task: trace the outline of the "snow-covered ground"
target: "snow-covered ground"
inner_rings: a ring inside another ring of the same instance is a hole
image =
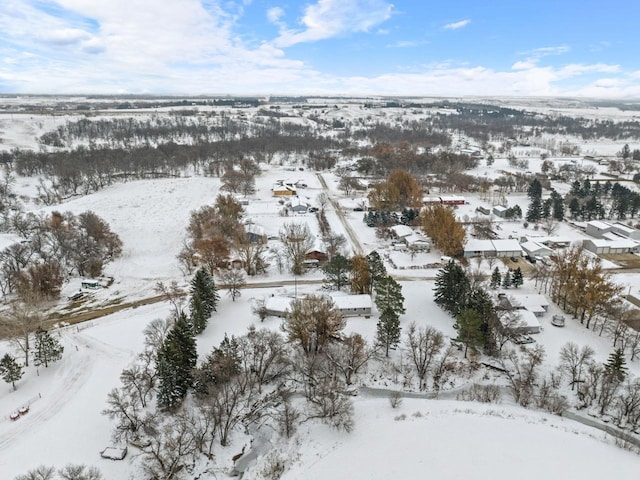
[[[601,432],[561,418],[517,407],[506,402],[491,406],[447,400],[405,399],[400,409],[392,409],[387,399],[362,394],[355,398],[355,427],[352,433],[337,432],[321,424],[305,422],[291,442],[279,444],[247,472],[244,478],[257,478],[273,456],[286,456],[290,465],[283,479],[368,478],[372,479],[455,478],[576,478],[597,480],[613,475],[622,480],[638,478],[639,457],[611,445]],[[45,369],[29,367],[15,392],[4,382],[0,384],[0,480],[9,479],[41,464],[61,466],[71,462],[95,465],[101,469],[107,480],[140,479],[139,458],[129,455],[122,463],[101,459],[98,452],[110,444],[112,423],[102,414],[107,393],[119,384],[119,374],[142,348],[143,329],[151,320],[168,317],[171,308],[166,302],[121,311],[98,320],[58,331],[66,350],[62,360]],[[123,256],[108,266],[106,274],[115,277],[115,284],[97,295],[103,300],[118,298],[135,299],[151,296],[158,280],[186,282],[175,258],[182,246],[190,212],[214,201],[220,186],[219,179],[195,176],[124,183],[38,211],[93,211],[106,220],[123,241]],[[403,330],[412,322],[435,327],[451,338],[456,336],[452,319],[434,304],[432,294],[436,268],[406,269],[413,265],[438,263],[440,255],[436,250],[411,258],[407,253],[391,251],[362,221],[363,212],[352,211],[363,198],[362,193],[346,197],[337,189],[338,178],[326,171],[323,175],[366,253],[376,249],[390,257],[398,268],[389,271],[401,277],[407,313],[400,318]],[[322,189],[315,172],[282,166],[275,160],[258,179],[257,190],[246,207],[247,217],[274,237],[285,222],[306,222],[316,235],[319,229],[314,214],[280,216],[281,204],[269,191],[277,180],[302,180],[309,186],[299,192],[302,199],[313,205]],[[235,303],[222,292],[222,302],[197,344],[202,357],[226,335],[242,335],[251,324],[279,330],[281,321],[272,317],[261,323],[251,311],[252,299],[293,292],[293,286],[245,289]],[[543,330],[535,340],[545,348],[547,372],[557,366],[559,349],[568,341],[594,347],[598,361],[604,361],[611,351],[611,341],[570,320],[564,329],[552,327],[549,321],[558,308],[552,305],[548,314],[542,318]],[[64,117],[39,116],[36,122],[21,115],[1,114],[0,135],[4,140],[3,148],[35,146],[34,137],[61,124]],[[346,332],[358,332],[370,340],[375,337],[377,314],[369,318],[349,318]],[[499,222],[504,237],[546,235],[518,222]],[[474,216],[477,205],[490,206],[492,201],[468,194],[469,204],[458,208],[458,216]],[[357,105],[344,105],[329,112],[335,119],[362,117]],[[499,157],[492,167],[480,166],[475,174],[494,178],[499,170],[509,168],[507,160]],[[291,278],[271,265],[269,274],[249,281],[277,282]],[[619,274],[615,278],[638,293],[640,274]],[[35,180],[18,178],[15,186],[19,193],[33,194]],[[348,234],[336,214],[330,207],[327,216],[336,233]],[[562,223],[555,235],[579,239],[584,235]],[[595,142],[585,147],[606,154],[622,146]],[[519,204],[524,212],[529,201],[525,194],[507,195],[509,205]],[[9,420],[9,414],[28,403],[31,411],[16,421]],[[223,450],[217,460],[223,466],[238,449]],[[401,109],[365,113],[383,117],[403,114]],[[532,282],[528,280],[518,293],[538,293]],[[13,346],[0,342],[0,356],[9,351],[21,357]],[[314,292],[320,285],[298,285],[298,293]],[[540,160],[531,157],[529,171],[539,171]],[[628,365],[636,376],[640,375],[640,361]],[[304,279],[321,279],[317,271]],[[16,238],[3,235],[2,245]],[[77,283],[68,285],[64,291],[77,289]],[[396,360],[403,354],[398,350],[392,354]],[[277,239],[268,244],[277,248]],[[225,478],[222,468],[217,478]],[[349,244],[345,253],[354,252]]]

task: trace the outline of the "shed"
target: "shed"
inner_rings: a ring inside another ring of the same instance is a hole
[[[497,205],[492,208],[492,213],[497,216],[502,218],[506,218],[508,208],[501,205]]]
[[[126,457],[127,453],[127,447],[122,448],[114,447],[107,447],[100,452],[101,457],[112,460],[122,460]]]
[[[265,232],[263,227],[255,224],[249,224],[245,226],[245,230],[248,242],[251,243],[266,243],[267,239]]]
[[[604,239],[585,239],[583,242],[583,247],[590,252],[597,254],[615,254],[630,253],[639,251],[640,247],[639,243],[629,239],[623,239],[612,241]]]
[[[98,281],[94,280],[83,280],[81,283],[81,288],[92,289],[99,289],[100,285]]]
[[[272,190],[273,196],[279,197],[280,196],[295,196],[297,192],[296,191],[293,187],[284,186],[280,185],[275,185]]]

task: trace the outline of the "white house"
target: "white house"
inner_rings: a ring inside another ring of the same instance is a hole
[[[549,306],[549,302],[544,295],[534,294],[513,294],[509,296],[509,300],[512,306],[525,309],[533,313],[538,317],[543,316],[548,310]]]
[[[539,321],[535,314],[527,310],[518,310],[514,313],[517,313],[519,317],[519,321],[514,325],[510,324],[506,326],[503,322],[503,327],[508,328],[512,333],[517,334],[536,334],[541,332],[541,326]]]
[[[402,239],[406,237],[410,236],[414,234],[414,232],[412,228],[406,225],[395,225],[389,228],[398,239]]]
[[[360,316],[369,317],[371,314],[372,303],[370,294],[361,294],[359,295],[330,295],[339,312],[345,317],[350,316]]]
[[[522,257],[522,250],[518,241],[514,239],[497,239],[492,241],[496,251],[496,256],[501,257]]]
[[[542,244],[532,240],[526,239],[526,241],[520,244],[520,246],[527,256],[532,257],[538,256],[542,257],[546,257],[553,254],[553,250],[546,246]]]
[[[496,250],[494,245],[491,240],[469,238],[467,241],[464,248],[464,257],[474,257],[478,256],[491,257],[496,257]]]

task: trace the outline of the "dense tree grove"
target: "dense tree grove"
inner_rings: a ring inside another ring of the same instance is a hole
[[[18,234],[24,240],[0,251],[0,289],[4,295],[16,292],[23,300],[42,299],[58,299],[63,282],[72,274],[95,277],[101,275],[105,265],[120,255],[122,250],[122,243],[117,234],[112,232],[107,222],[91,211],[78,214],[53,212],[47,216],[39,217],[32,214],[17,214],[11,218],[11,224],[8,231]]]

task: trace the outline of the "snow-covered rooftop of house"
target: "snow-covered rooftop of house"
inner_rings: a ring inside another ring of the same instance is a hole
[[[591,242],[594,246],[599,247],[622,248],[634,248],[638,246],[638,242],[630,239],[621,238],[616,240],[600,239],[591,239],[585,240]]]
[[[408,226],[404,225],[395,225],[389,228],[394,232],[394,234],[401,238],[409,236],[413,234],[414,232],[412,228]]]
[[[527,239],[528,240],[520,244],[521,248],[530,253],[536,253],[542,250],[546,252],[550,251],[550,249],[539,242]]]
[[[338,309],[359,308],[357,309],[367,308],[371,308],[372,305],[371,296],[366,294],[352,295],[337,295],[335,294],[330,296]]]
[[[616,231],[629,235],[634,233],[637,232],[637,229],[628,226],[621,223],[616,223],[612,224],[612,226]]]
[[[271,296],[266,299],[265,303],[265,307],[267,310],[279,312],[285,312],[290,311],[293,298],[289,297],[279,296]]]
[[[491,240],[481,239],[469,238],[464,248],[467,251],[489,251],[496,250]]]
[[[534,312],[526,309],[524,310],[518,310],[517,313],[519,317],[519,323],[524,326],[529,327],[540,327],[540,322]]]
[[[515,239],[497,239],[491,241],[497,251],[522,251],[519,242]]]
[[[511,302],[523,307],[534,306],[544,306],[548,307],[549,303],[548,299],[544,295],[536,294],[513,294],[508,296]]]

